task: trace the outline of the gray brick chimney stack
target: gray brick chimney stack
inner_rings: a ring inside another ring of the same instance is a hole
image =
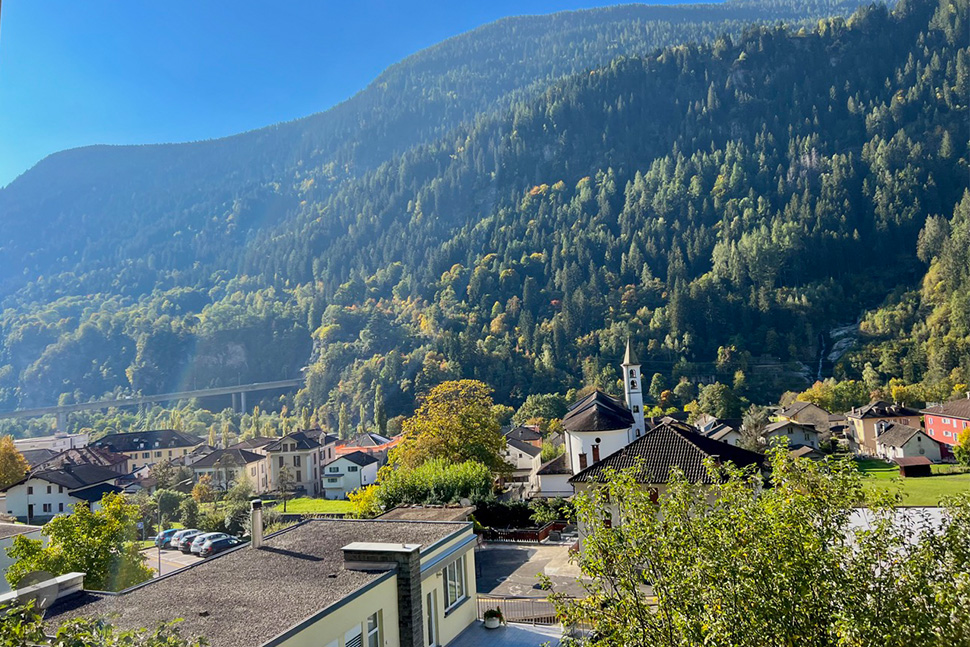
[[[397,575],[397,589],[400,643],[401,647],[424,647],[423,620],[423,610],[421,580],[420,544],[400,544],[365,542],[355,542],[343,547],[346,570],[379,571],[395,570]]]

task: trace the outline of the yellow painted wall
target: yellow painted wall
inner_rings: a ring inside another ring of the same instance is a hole
[[[427,641],[427,600],[429,592],[435,592],[437,601],[436,610],[438,645],[446,645],[477,619],[477,587],[474,562],[474,543],[470,543],[465,550],[449,557],[422,579],[422,605],[423,609],[425,641]],[[446,616],[445,611],[446,597],[444,567],[463,555],[465,559],[465,588],[467,599],[458,605]],[[422,563],[426,564],[434,560],[438,556],[449,551],[456,545],[466,540],[471,534],[470,529],[449,542],[422,556]]]
[[[382,625],[381,640],[383,647],[399,647],[399,625],[397,595],[397,576],[393,575],[385,581],[348,603],[336,608],[296,635],[281,643],[282,647],[328,647],[335,640],[338,647],[344,647],[344,636],[356,623],[362,625],[363,644],[366,645],[366,618],[379,610],[382,612]]]

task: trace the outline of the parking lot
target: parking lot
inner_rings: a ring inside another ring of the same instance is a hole
[[[160,556],[157,548],[152,547],[141,551],[147,565],[157,571],[156,576],[160,575],[164,575],[169,573],[202,561],[199,555],[185,554],[177,550],[162,550]]]

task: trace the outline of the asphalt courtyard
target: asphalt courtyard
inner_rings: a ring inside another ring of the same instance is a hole
[[[184,554],[177,550],[162,550],[160,556],[158,548],[152,547],[142,551],[143,558],[148,566],[156,570],[156,576],[163,575],[197,563],[203,560],[196,555]]]
[[[549,593],[540,588],[537,574],[542,573],[549,577],[556,591],[584,598],[585,592],[578,580],[580,573],[575,564],[570,563],[567,546],[553,545],[486,544],[475,551],[477,584],[477,593],[503,597],[528,597],[545,598]]]

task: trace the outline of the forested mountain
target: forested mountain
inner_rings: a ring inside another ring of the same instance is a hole
[[[428,50],[391,68],[360,95],[325,114],[224,140],[183,145],[81,149],[52,156],[0,192],[5,303],[0,387],[7,407],[94,396],[119,388],[154,392],[175,387],[290,376],[316,349],[298,405],[316,408],[332,425],[409,411],[415,395],[443,378],[480,377],[497,388],[498,399],[516,405],[527,395],[595,383],[612,388],[614,362],[628,333],[640,341],[645,370],[674,379],[721,380],[762,399],[797,383],[799,363],[814,363],[820,333],[887,303],[863,321],[863,333],[882,336],[835,368],[851,374],[872,360],[887,378],[906,370],[912,380],[960,378],[952,370],[968,371],[966,304],[966,207],[953,211],[967,187],[968,8],[966,0],[917,0],[817,22],[816,16],[845,11],[844,3],[732,2],[720,7],[630,7],[501,21]],[[742,21],[808,16],[812,25],[741,27]]]

